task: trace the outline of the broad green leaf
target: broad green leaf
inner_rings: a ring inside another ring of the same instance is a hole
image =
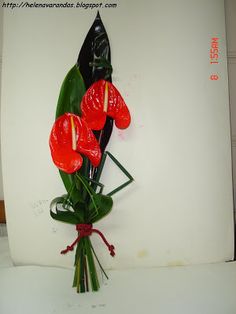
[[[79,189],[83,190],[82,198],[85,200],[87,200],[89,197],[92,202],[93,202],[95,207],[96,207],[96,205],[93,200],[93,196],[96,195],[95,191],[89,183],[88,179],[79,173],[76,173],[75,179],[76,181],[76,185],[82,188]]]
[[[68,211],[64,211],[56,210],[56,212],[54,212],[51,210],[50,209],[50,214],[53,219],[64,222],[72,224],[78,224],[84,222],[78,217],[77,213],[75,213]]]
[[[101,219],[105,216],[111,211],[113,203],[111,196],[100,194],[102,193],[96,194],[95,192],[91,185],[90,185],[88,180],[83,176],[77,173],[76,176],[76,181],[80,181],[87,192],[90,199],[90,203],[88,209],[88,213],[86,213],[86,221],[89,222],[93,223]]]
[[[68,174],[64,172],[61,170],[59,170],[60,175],[66,189],[68,193],[69,193],[73,184],[75,184],[74,174]]]
[[[81,186],[82,185],[86,190],[90,196],[90,197],[94,195],[96,195],[96,194],[92,186],[89,184],[90,180],[84,176],[79,173],[76,173],[75,178],[75,179],[77,186]]]
[[[67,202],[67,195],[62,195],[64,196],[54,198],[51,202],[50,205],[50,209],[52,210],[55,206],[56,208],[57,204],[63,204]]]
[[[82,211],[83,210],[78,210],[75,212],[71,211],[72,207],[72,205],[68,200],[67,195],[64,195],[64,196],[53,199],[50,205],[50,213],[51,217],[57,220],[69,223],[74,224],[82,223],[84,221],[84,217]],[[58,209],[59,205],[62,210]]]
[[[89,219],[91,223],[94,223],[98,221],[104,217],[108,214],[109,214],[111,210],[113,205],[113,201],[111,197],[106,195],[101,194],[97,194],[93,196],[93,198],[94,200],[95,201],[90,203],[89,210],[89,215],[90,219]],[[94,203],[95,202],[96,203],[96,207],[95,208]]]
[[[86,202],[84,201],[78,201],[77,203],[73,205],[73,208],[76,213],[81,213],[82,211],[84,214],[87,208],[88,207]]]
[[[62,84],[61,88],[57,105],[56,114],[56,118],[57,118],[67,112],[68,112],[80,115],[81,111],[80,109],[80,105],[82,98],[86,91],[83,79],[80,73],[79,68],[75,65],[68,73],[65,78]]]
[[[50,205],[50,209],[53,210],[53,207],[57,207],[57,205],[60,205],[65,209],[71,208],[76,212],[85,210],[85,205],[86,205],[84,201],[81,197],[81,193],[75,188],[74,188],[71,194],[67,194],[60,197],[55,197],[57,198],[53,199]]]
[[[71,190],[68,193],[68,199],[73,205],[73,209],[78,203],[80,204],[84,203],[84,199],[82,193],[82,189],[77,187],[76,184],[74,184],[71,186]]]
[[[80,109],[80,105],[82,98],[86,91],[83,79],[77,66],[75,65],[68,73],[65,78],[62,84],[57,104],[56,114],[56,118],[57,118],[67,112],[68,112],[80,115],[81,111]],[[74,182],[74,174],[67,174],[60,170],[60,175],[68,194],[71,189]],[[74,190],[71,197],[74,204],[78,200],[78,195]]]

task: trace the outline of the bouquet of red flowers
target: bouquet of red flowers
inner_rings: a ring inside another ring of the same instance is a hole
[[[110,57],[110,49],[108,37],[98,12],[95,20],[88,33],[82,47],[76,64],[67,74],[62,85],[57,105],[56,119],[51,131],[49,142],[53,161],[59,170],[67,194],[56,198],[51,203],[50,214],[54,219],[75,225],[77,236],[73,243],[67,246],[60,254],[65,254],[76,247],[75,258],[75,270],[73,286],[77,288],[77,292],[96,291],[100,288],[95,262],[99,265],[103,273],[107,276],[95,252],[90,239],[91,233],[97,233],[108,249],[111,256],[115,256],[115,247],[109,243],[101,231],[94,228],[93,224],[108,214],[112,210],[113,201],[111,196],[132,182],[133,178],[111,153],[104,150],[110,138],[114,121],[116,126],[121,129],[127,128],[130,124],[131,119],[129,111],[120,93],[112,83],[112,69]],[[126,182],[107,194],[103,194],[103,186],[99,181],[108,155],[128,178]]]

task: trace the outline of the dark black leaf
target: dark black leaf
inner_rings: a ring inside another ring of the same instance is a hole
[[[101,79],[105,79],[111,82],[112,81],[111,74],[111,57],[109,41],[106,31],[101,19],[99,11],[85,39],[81,49],[78,57],[77,64],[83,77],[86,88],[87,89],[95,82]],[[104,152],[110,138],[112,132],[113,126],[113,119],[108,117],[105,125],[103,130],[94,132],[95,136],[99,141],[102,152]],[[92,173],[90,168],[90,173]],[[93,175],[95,174],[93,171]]]

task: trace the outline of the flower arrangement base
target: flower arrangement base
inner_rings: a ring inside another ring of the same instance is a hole
[[[68,73],[63,82],[60,92],[56,110],[56,120],[52,128],[49,141],[53,162],[57,167],[66,190],[66,194],[56,198],[51,202],[50,214],[53,219],[71,224],[76,226],[77,236],[73,243],[62,250],[60,254],[66,254],[75,249],[75,268],[73,284],[79,294],[90,291],[98,291],[100,286],[97,270],[98,265],[103,275],[108,278],[95,252],[90,239],[91,234],[97,234],[108,250],[111,256],[115,257],[115,247],[109,243],[101,231],[94,228],[93,224],[102,219],[111,211],[113,204],[112,196],[132,182],[133,178],[115,157],[105,150],[113,129],[113,120],[118,128],[125,129],[130,125],[131,116],[123,98],[111,81],[112,67],[110,63],[110,50],[109,41],[99,13],[88,33],[80,51],[77,63]],[[127,177],[128,180],[107,194],[103,194],[104,185],[100,181],[101,176],[107,156],[111,159]]]
[[[67,246],[67,248],[61,251],[61,254],[65,254],[73,250],[76,244],[75,263],[74,262],[75,270],[73,283],[73,287],[76,287],[78,293],[79,292],[98,291],[100,286],[99,283],[96,266],[95,259],[100,267],[102,272],[108,280],[108,277],[98,259],[91,242],[90,237],[91,233],[96,233],[99,235],[110,252],[110,254],[113,258],[115,255],[115,250],[114,246],[109,244],[106,239],[102,232],[98,230],[93,228],[92,224],[79,224],[75,227],[78,232],[78,236],[76,240],[72,244]]]

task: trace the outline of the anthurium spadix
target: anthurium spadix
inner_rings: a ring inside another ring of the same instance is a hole
[[[106,121],[106,117],[108,116],[114,119],[115,124],[118,128],[123,129],[127,128],[130,124],[131,119],[130,114],[128,108],[119,92],[116,88],[112,83],[105,80],[99,80],[90,86],[90,87],[86,92],[82,99],[81,106],[81,110],[83,119],[88,123],[89,127],[93,130],[99,130],[103,129]]]
[[[52,158],[56,166],[61,170],[67,173],[73,173],[77,171],[81,168],[83,161],[81,154],[85,155],[91,162],[93,166],[97,167],[100,163],[101,155],[100,147],[92,131],[88,126],[86,122],[78,116],[74,114],[70,113],[66,113],[59,117],[55,122],[52,129],[49,142],[51,151]]]

